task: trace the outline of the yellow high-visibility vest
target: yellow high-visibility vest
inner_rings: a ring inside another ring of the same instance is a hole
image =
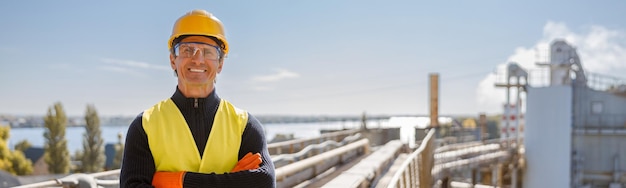
[[[238,154],[244,129],[247,123],[248,116],[246,112],[235,107],[226,100],[221,100],[202,157],[200,156],[197,146],[189,128],[183,116],[180,111],[171,99],[167,99],[160,102],[149,109],[145,110],[142,117],[143,128],[146,132],[150,149],[154,159],[155,165],[157,171],[168,171],[172,172],[181,171],[222,174],[231,171],[238,162]]]

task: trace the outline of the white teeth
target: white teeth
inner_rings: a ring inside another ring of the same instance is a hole
[[[194,72],[203,73],[201,72],[206,72],[206,70],[198,69],[189,69],[189,71]]]

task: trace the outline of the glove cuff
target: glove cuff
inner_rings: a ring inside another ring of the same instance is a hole
[[[178,172],[157,172],[154,174],[152,184],[157,188],[161,187],[182,188],[183,186],[183,182],[184,176],[186,172],[185,171],[182,171]]]

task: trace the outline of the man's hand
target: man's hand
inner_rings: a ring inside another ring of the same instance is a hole
[[[261,155],[258,153],[253,154],[250,152],[249,152],[240,160],[239,160],[235,167],[230,171],[233,172],[237,172],[242,171],[255,169],[259,168],[262,161]]]
[[[152,184],[154,187],[159,188],[182,188],[183,186],[183,181],[185,173],[184,171],[179,171],[181,172],[156,172],[153,177]]]

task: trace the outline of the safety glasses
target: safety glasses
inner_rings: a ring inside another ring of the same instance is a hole
[[[190,42],[182,42],[177,44],[176,44],[174,48],[174,52],[175,56],[183,58],[191,58],[197,56],[195,55],[200,55],[206,60],[211,60],[215,61],[219,60],[221,54],[220,53],[220,47],[204,43]]]

